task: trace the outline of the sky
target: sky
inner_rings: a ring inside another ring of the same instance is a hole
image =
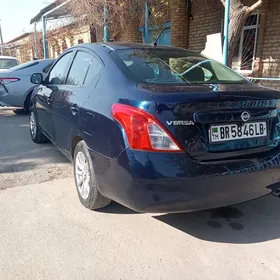
[[[16,37],[24,33],[24,32],[28,32],[33,31],[34,26],[30,24],[30,20],[39,13],[42,8],[54,1],[55,0],[0,0],[0,23],[2,28],[3,40],[5,43]],[[40,25],[38,25],[38,29],[40,29]]]

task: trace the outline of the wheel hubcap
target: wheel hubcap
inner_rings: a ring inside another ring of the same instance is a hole
[[[79,151],[76,156],[75,165],[75,173],[78,190],[80,194],[83,199],[87,199],[89,195],[90,189],[90,179],[89,164],[83,152]]]
[[[34,138],[36,135],[37,129],[36,122],[35,113],[33,112],[31,112],[30,117],[30,128],[31,134]]]

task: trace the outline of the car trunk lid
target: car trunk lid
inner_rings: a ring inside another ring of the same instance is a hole
[[[280,134],[278,115],[276,103],[280,96],[279,92],[251,84],[227,85],[176,85],[142,84],[138,86],[153,96],[157,104],[156,109],[156,117],[176,139],[191,157],[200,161],[208,161],[245,156],[266,151],[271,149],[277,145]],[[220,130],[223,128],[236,129],[242,128],[245,135],[245,139],[239,139],[225,140],[214,142],[211,135],[218,125]],[[252,138],[247,131],[248,137],[246,139],[246,126],[248,132],[251,127],[245,123],[252,124],[257,127],[252,127],[255,133]],[[259,136],[263,125],[267,127],[266,135]],[[242,116],[243,112],[249,115],[249,119],[245,121]]]

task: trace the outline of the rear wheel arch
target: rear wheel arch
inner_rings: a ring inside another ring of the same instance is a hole
[[[75,149],[77,145],[80,141],[84,141],[83,140],[80,136],[75,136],[72,141],[71,150],[71,158],[73,159],[74,157]]]
[[[25,111],[29,111],[30,107],[32,106],[31,101],[31,97],[33,92],[33,88],[32,90],[30,90],[26,96],[24,103],[24,109]]]

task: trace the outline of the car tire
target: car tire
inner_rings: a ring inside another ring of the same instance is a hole
[[[16,116],[26,115],[26,113],[24,109],[15,109],[17,110],[13,110],[14,114],[18,115]]]
[[[111,200],[103,196],[99,191],[92,160],[89,153],[88,147],[84,141],[80,141],[77,145],[75,149],[74,156],[74,173],[76,186],[79,198],[82,204],[87,208],[91,210],[96,210],[105,207],[110,204]]]
[[[31,106],[31,98],[32,92],[30,92],[27,96],[25,101],[24,104],[24,112],[27,114],[29,114]]]
[[[48,142],[48,140],[46,136],[43,133],[38,123],[38,120],[36,112],[34,108],[30,108],[29,117],[29,128],[32,141],[38,144]]]

